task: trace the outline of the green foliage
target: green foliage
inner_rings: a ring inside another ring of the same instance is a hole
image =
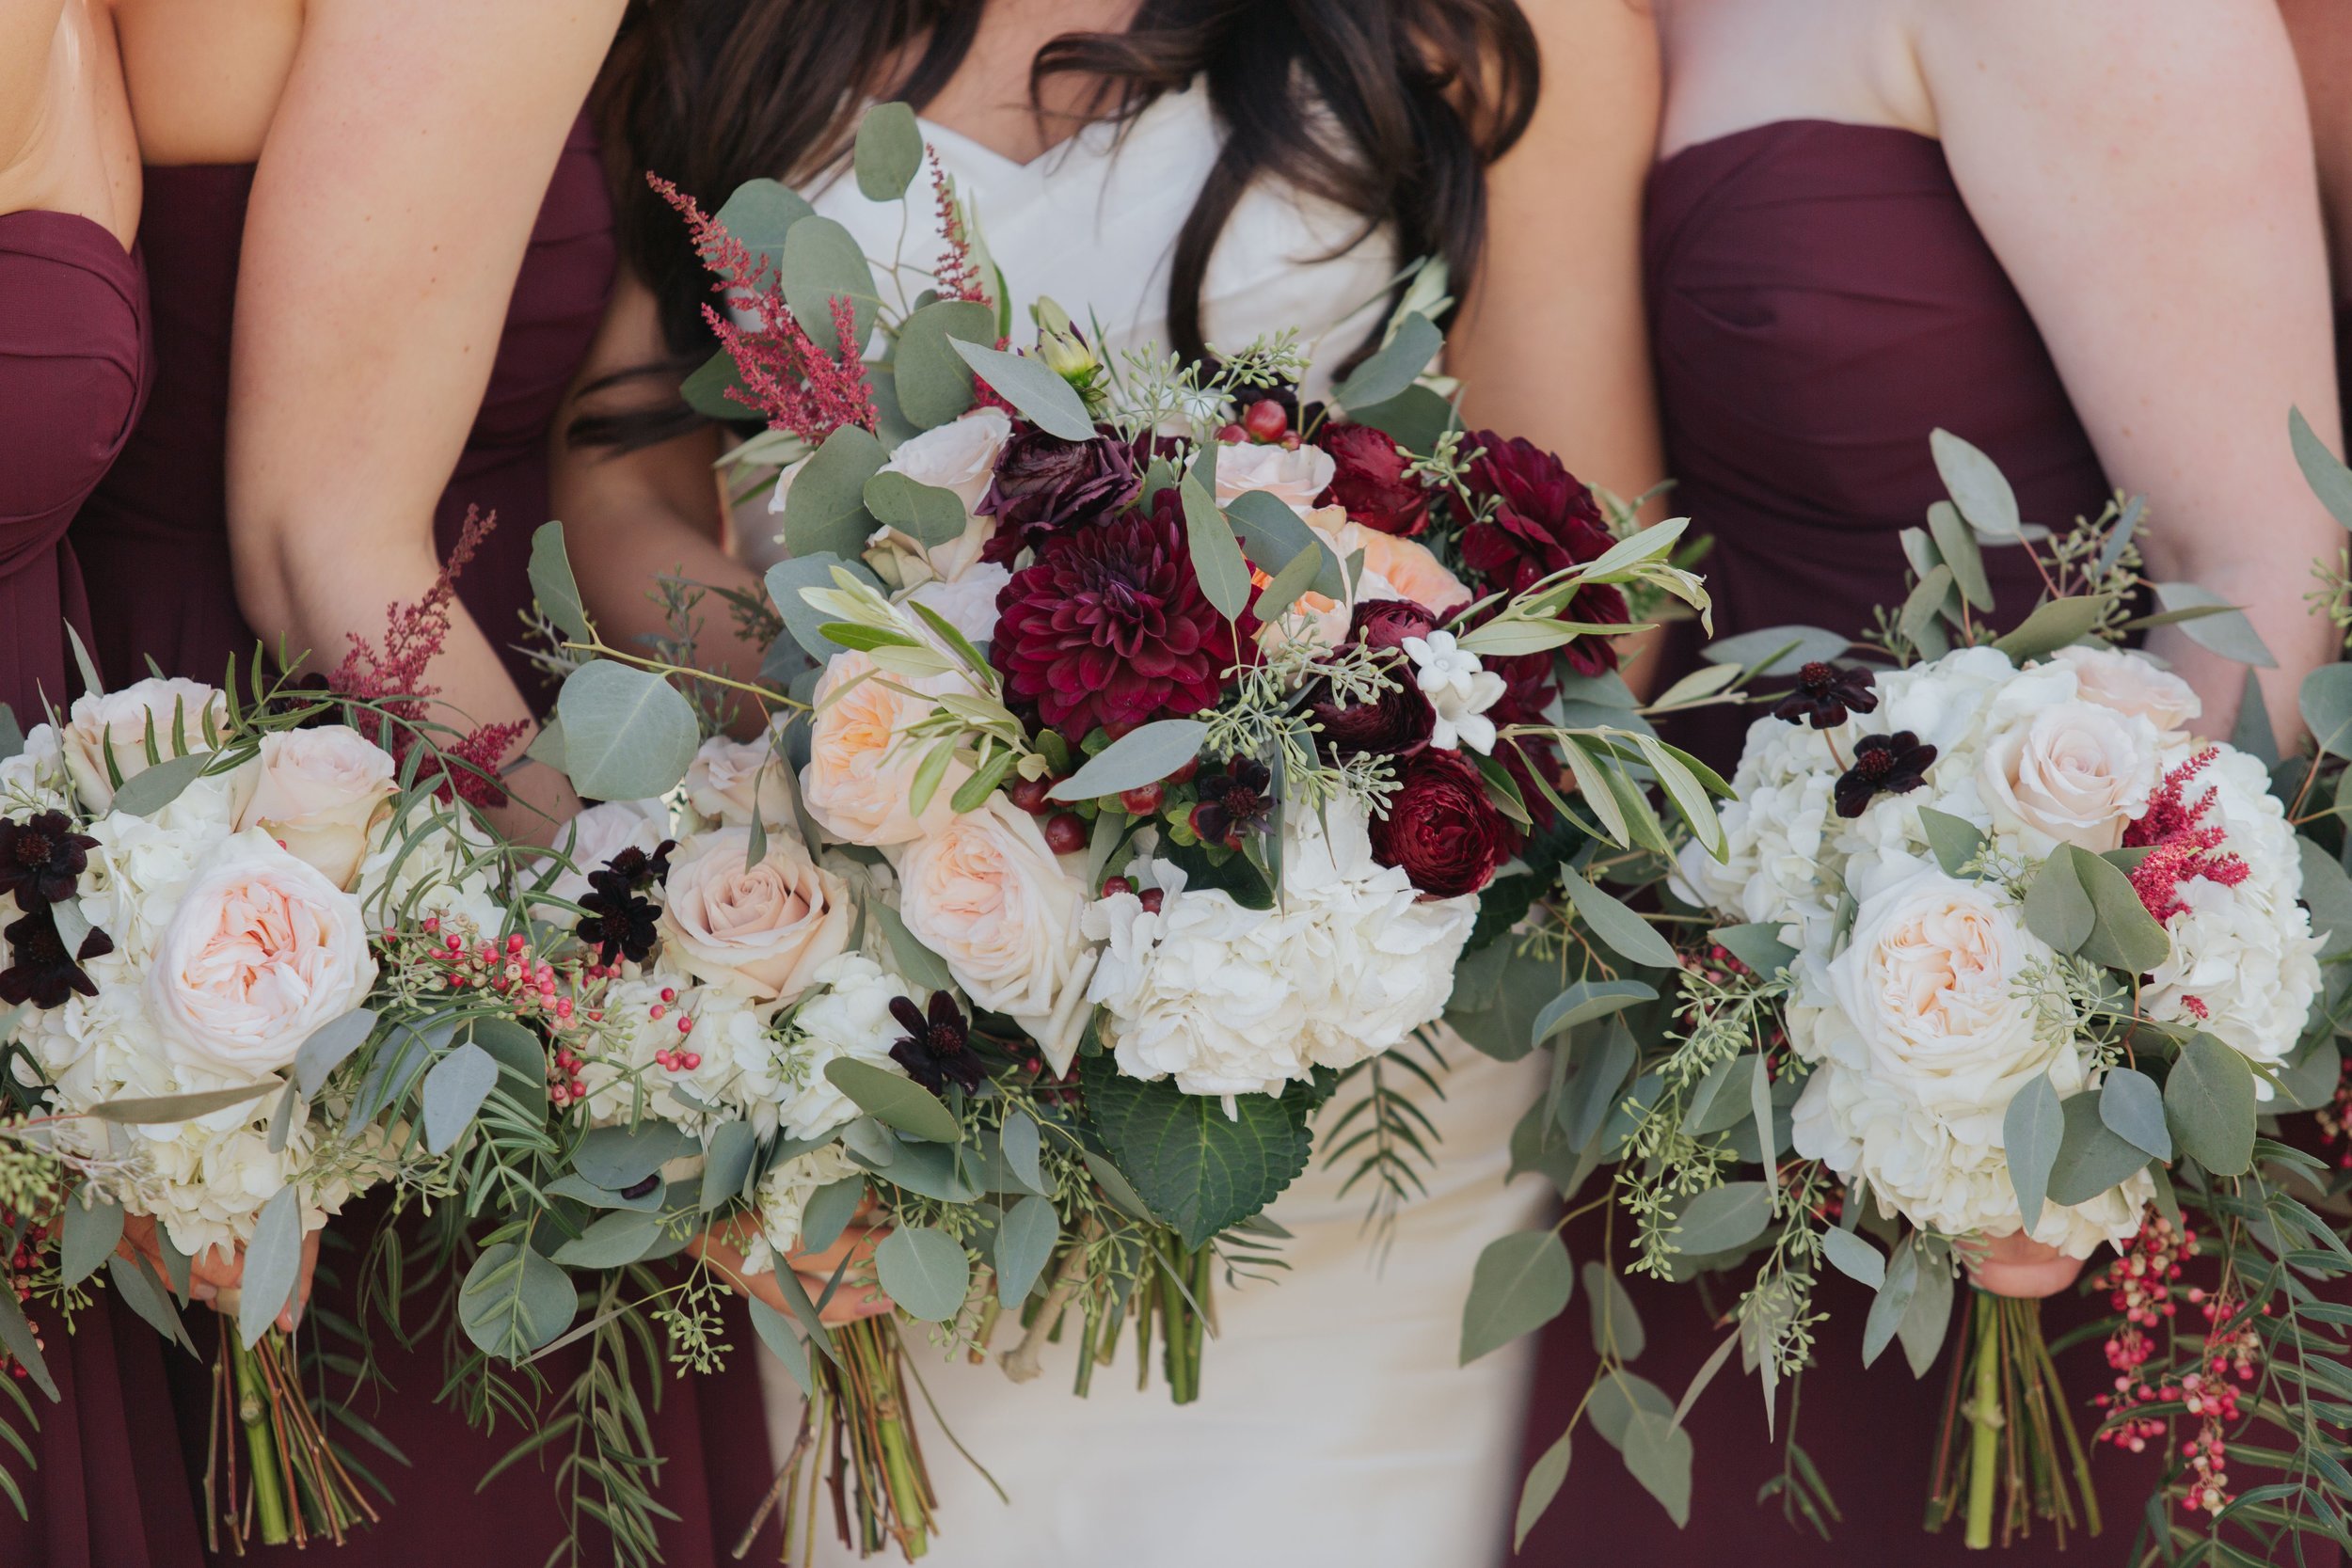
[[[1281,1095],[1238,1095],[1222,1103],[1217,1097],[1184,1094],[1167,1081],[1147,1083],[1121,1075],[1104,1056],[1084,1058],[1081,1067],[1089,1110],[1109,1154],[1156,1217],[1169,1225],[1191,1250],[1263,1210],[1306,1166],[1311,1145],[1307,1124],[1311,1090],[1295,1085]]]
[[[1571,1300],[1576,1275],[1568,1252],[1554,1229],[1514,1233],[1498,1239],[1486,1246],[1475,1266],[1462,1323],[1458,1361],[1465,1365],[1556,1318]]]

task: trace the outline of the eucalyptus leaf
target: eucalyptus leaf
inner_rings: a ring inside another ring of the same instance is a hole
[[[1042,1195],[1048,1192],[1041,1167],[1041,1137],[1037,1123],[1025,1113],[1014,1111],[1008,1114],[1001,1129],[999,1145],[1004,1162],[1012,1174],[1030,1193]]]
[[[1698,1193],[1683,1207],[1673,1232],[1674,1249],[1689,1256],[1707,1256],[1745,1246],[1762,1233],[1770,1219],[1772,1203],[1769,1190],[1761,1180],[1726,1183]]]
[[[1346,409],[1372,408],[1400,397],[1430,365],[1443,346],[1443,333],[1426,317],[1417,312],[1406,315],[1386,344],[1360,362],[1333,391],[1333,400]]]
[[[2087,958],[2134,975],[2152,972],[2166,962],[2170,953],[2170,941],[2164,928],[2152,917],[2124,872],[2089,850],[2071,845],[2061,850],[2073,863],[2075,878],[2094,910],[2093,929],[2078,949]]]
[[[876,902],[868,909],[882,926],[891,952],[894,966],[901,976],[919,989],[935,991],[952,989],[954,982],[952,974],[945,961],[913,934],[898,910],[885,903]]]
[[[500,1065],[489,1053],[469,1041],[455,1048],[433,1066],[423,1078],[422,1096],[426,1148],[435,1155],[447,1152],[469,1125],[499,1079]]]
[[[961,1142],[961,1129],[954,1115],[935,1095],[901,1073],[890,1071],[866,1061],[844,1055],[827,1062],[823,1072],[830,1083],[867,1114],[886,1125],[934,1143],[952,1144]]]
[[[1923,1252],[1915,1288],[1898,1325],[1897,1333],[1915,1378],[1924,1378],[1932,1366],[1949,1325],[1953,1290],[1953,1277],[1940,1252],[1931,1255]]]
[[[1565,1244],[1552,1229],[1511,1233],[1487,1244],[1476,1262],[1463,1314],[1458,1360],[1464,1366],[1554,1319],[1568,1305],[1575,1286],[1575,1270]]]
[[[1025,356],[959,339],[949,339],[949,346],[971,369],[1029,421],[1047,434],[1069,442],[1091,440],[1097,433],[1082,399],[1070,384],[1037,357]]]
[[[2179,1151],[2217,1177],[2243,1174],[2251,1164],[2257,1091],[2254,1075],[2245,1057],[2210,1035],[2194,1034],[2183,1047],[2165,1085],[2164,1100],[2169,1128]]]
[[[1886,1260],[1884,1256],[1859,1235],[1840,1228],[1832,1228],[1821,1232],[1822,1250],[1827,1260],[1842,1273],[1873,1291],[1880,1289],[1885,1280]]]
[[[1313,551],[1318,562],[1311,589],[1337,601],[1347,597],[1343,563],[1328,543],[1276,495],[1261,490],[1242,491],[1224,511],[1248,560],[1263,570],[1279,574],[1294,563],[1301,553]]]
[[[578,1293],[564,1269],[531,1247],[505,1241],[485,1248],[468,1273],[458,1296],[458,1317],[470,1340],[488,1355],[515,1362],[553,1341],[568,1329],[578,1311]]]
[[[940,1229],[911,1226],[894,1228],[875,1249],[875,1261],[880,1286],[895,1305],[920,1322],[945,1322],[954,1317],[964,1304],[970,1283],[970,1261],[962,1246]]]
[[[1613,1018],[1596,1047],[1572,1052],[1572,1067],[1563,1087],[1557,1123],[1572,1148],[1586,1149],[1606,1126],[1617,1104],[1619,1094],[1638,1057],[1638,1048],[1621,1018]]]
[[[2290,438],[2295,456],[2312,492],[2340,525],[2352,531],[2352,470],[2328,448],[2297,407],[2290,410]]]
[[[1687,1133],[1701,1135],[1726,1131],[1750,1116],[1751,1087],[1761,1058],[1752,1051],[1716,1063],[1694,1088],[1680,1129]]]
[[[2032,1079],[2013,1095],[2003,1117],[2004,1142],[2012,1186],[2019,1203],[2022,1225],[2028,1233],[2037,1227],[2048,1192],[2049,1181],[2065,1131],[2065,1117],[2060,1099],[2046,1074]]]
[[[876,202],[901,199],[922,167],[925,144],[913,108],[902,101],[874,103],[861,118],[853,143],[853,174],[862,196]]]
[[[2134,1175],[2147,1164],[2150,1157],[2107,1128],[2101,1117],[2096,1095],[2087,1093],[2074,1095],[2061,1103],[2063,1129],[2047,1186],[2047,1200],[2069,1207],[2090,1201]]]
[[[2048,599],[2037,607],[2017,628],[1997,640],[1993,645],[2019,666],[2082,640],[2098,626],[2114,601],[2110,594]]]
[[[974,393],[972,370],[952,346],[952,340],[993,346],[996,339],[993,314],[986,305],[975,301],[942,299],[911,312],[900,330],[893,363],[894,379],[902,413],[918,429],[931,429],[957,418],[971,408]]]
[[[1888,1260],[1884,1276],[1866,1318],[1861,1349],[1864,1367],[1870,1367],[1894,1340],[1921,1280],[1916,1235],[1899,1242]]]
[[[1428,386],[1416,383],[1395,397],[1382,403],[1352,408],[1348,412],[1350,420],[1383,431],[1408,451],[1423,455],[1430,453],[1447,431],[1461,427],[1454,403]]]
[[[1966,874],[1965,869],[1982,850],[1985,841],[1983,831],[1964,819],[1932,808],[1923,807],[1917,811],[1922,830],[1940,866],[1947,876],[1958,879]]]
[[[1585,1292],[1591,1341],[1597,1355],[1613,1354],[1621,1362],[1638,1358],[1646,1347],[1646,1332],[1622,1279],[1605,1265],[1597,1260],[1585,1262],[1581,1273]]]
[[[1974,529],[1992,537],[2011,538],[2021,533],[2022,521],[2013,491],[1996,464],[1977,447],[1940,427],[1930,434],[1931,450],[1938,472],[1962,515]]]
[[[1656,968],[1672,968],[1677,960],[1672,945],[1645,920],[1611,895],[1571,869],[1564,869],[1560,881],[1576,911],[1596,937],[1616,953],[1634,963]]]
[[[785,234],[780,257],[784,297],[801,329],[822,353],[849,355],[860,353],[871,330],[881,303],[871,268],[854,236],[840,223],[818,214],[796,220]],[[834,316],[834,300],[848,301],[851,311],[850,331],[845,340],[838,330]]]
[[[698,1208],[707,1212],[717,1210],[742,1191],[757,1154],[758,1136],[750,1124],[740,1120],[721,1121],[707,1131],[705,1143],[705,1165],[698,1196]]]
[[[1203,594],[1228,622],[1237,620],[1248,604],[1250,572],[1231,525],[1209,494],[1189,477],[1180,487],[1190,557]]]
[[[1764,628],[1713,641],[1701,648],[1701,657],[1709,662],[1740,665],[1757,677],[1792,673],[1806,662],[1831,661],[1845,657],[1851,649],[1851,639],[1818,627],[1794,625]]]
[[[665,1223],[660,1212],[621,1210],[604,1214],[587,1226],[580,1236],[565,1241],[552,1255],[552,1261],[565,1267],[596,1270],[615,1268],[640,1260],[662,1240]]]
[[[361,1006],[321,1024],[306,1037],[296,1053],[293,1066],[294,1084],[305,1099],[315,1099],[336,1069],[370,1037],[379,1019],[374,1012]]]
[[[1522,1548],[1529,1533],[1554,1499],[1569,1470],[1573,1429],[1564,1432],[1533,1465],[1525,1477],[1515,1514],[1513,1548],[1515,1554]]]
[[[658,1173],[664,1164],[701,1152],[699,1143],[674,1124],[651,1119],[636,1127],[611,1127],[596,1129],[584,1134],[573,1157],[574,1169],[591,1184],[619,1194]]]
[[[237,1323],[242,1342],[250,1349],[293,1299],[299,1277],[303,1242],[302,1208],[294,1186],[282,1186],[262,1207],[256,1219],[253,1235],[246,1245]]]
[[[628,800],[662,796],[678,784],[701,744],[699,722],[688,700],[660,675],[599,657],[571,672],[558,696],[558,712],[564,724],[565,759],[570,782],[582,795],[596,800]]]
[[[865,505],[864,486],[887,459],[882,446],[872,435],[851,423],[834,430],[800,467],[785,493],[783,540],[794,559],[828,553],[847,561],[858,557],[878,524]]]
[[[1017,1309],[1032,1291],[1050,1259],[1059,1237],[1059,1225],[1053,1204],[1045,1197],[1032,1195],[1013,1206],[999,1224],[994,1243],[994,1260],[1000,1304],[1009,1309]]]
[[[2109,1069],[2097,1092],[2102,1121],[2110,1131],[2154,1159],[2169,1162],[2174,1148],[2167,1128],[2162,1091],[2153,1079],[2136,1069],[2120,1066]]]
[[[25,1315],[14,1289],[0,1290],[0,1346],[53,1402],[61,1400],[60,1391],[47,1365],[40,1339]]]
[[[1048,799],[1062,801],[1079,801],[1107,797],[1164,780],[1196,758],[1206,736],[1208,725],[1195,719],[1170,719],[1146,723],[1118,738],[1048,792]]]
[[[1744,965],[1760,976],[1768,978],[1793,963],[1797,956],[1796,950],[1781,941],[1779,933],[1783,927],[1775,923],[1751,923],[1715,928],[1708,933],[1710,940],[1723,946]]]
[[[1647,1001],[1657,1000],[1656,989],[1638,981],[1578,981],[1560,993],[1534,1017],[1529,1043],[1538,1046],[1560,1030]]]
[[[744,244],[755,258],[766,260],[770,266],[769,288],[779,287],[785,239],[793,224],[813,213],[813,208],[798,192],[771,178],[757,178],[739,184],[714,216],[715,222],[730,235]],[[748,286],[751,278],[738,279]]]
[[[86,1185],[70,1196],[64,1206],[59,1264],[61,1288],[71,1289],[90,1276],[114,1251],[123,1235],[125,1214],[120,1205]]]
[[[2098,919],[2090,895],[2081,881],[2076,862],[2065,851],[2072,847],[2062,846],[2047,859],[2028,887],[2023,910],[2028,929],[2056,951],[2066,955],[2077,951],[2090,938]]]
[[[2320,751],[2340,757],[2352,757],[2352,664],[2329,663],[2319,666],[2305,676],[2298,689],[2298,708]]]
[[[539,526],[533,533],[527,573],[533,596],[544,613],[572,640],[582,643],[592,640],[593,633],[566,552],[564,524],[551,520]]]
[[[132,776],[117,790],[109,806],[112,813],[147,817],[173,801],[202,774],[215,755],[208,751],[170,757]]]
[[[2276,668],[2277,661],[2240,608],[2210,590],[2195,583],[2156,583],[2153,585],[2157,601],[2166,611],[2226,607],[2221,612],[2204,614],[2180,622],[2180,629],[2187,638],[2219,656],[2257,668]]]
[[[847,561],[829,550],[797,555],[771,565],[764,578],[767,591],[792,641],[820,666],[842,650],[819,629],[831,619],[830,614],[806,602],[800,591],[811,587],[830,589],[834,586],[833,571],[843,566],[867,586],[880,588],[879,581],[861,561]]]
[[[816,1189],[803,1207],[799,1245],[804,1249],[820,1253],[840,1240],[866,1196],[869,1186],[864,1176],[851,1176]]]
[[[860,493],[866,508],[879,523],[903,533],[925,546],[936,546],[961,538],[970,521],[961,499],[952,491],[917,482],[905,473],[883,468],[866,480]]]
[[[758,416],[755,406],[730,394],[748,393],[749,388],[731,352],[722,348],[680,381],[679,396],[695,413],[712,420],[729,423],[755,420]]]
[[[783,1365],[806,1398],[814,1397],[815,1389],[807,1346],[793,1331],[787,1318],[755,1295],[746,1295],[751,1322],[761,1341]]]
[[[1915,643],[1925,642],[1936,618],[1951,598],[1954,589],[1954,575],[1949,564],[1939,562],[1927,572],[1905,598],[1897,617],[1897,626],[1902,636]]]
[[[1668,1418],[1645,1411],[1636,1411],[1628,1422],[1621,1449],[1627,1468],[1658,1501],[1678,1528],[1689,1522],[1694,1447],[1690,1433]]]
[[[2312,932],[2323,939],[2319,956],[2324,961],[2352,952],[2352,879],[2336,857],[2309,838],[2298,837],[2296,842],[2301,869],[2301,901],[2310,907]]]
[[[246,1085],[164,1097],[118,1099],[94,1105],[86,1113],[94,1119],[112,1123],[149,1126],[165,1125],[190,1120],[257,1100],[280,1088],[283,1081],[273,1077]]]

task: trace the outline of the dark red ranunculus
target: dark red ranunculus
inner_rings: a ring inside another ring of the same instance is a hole
[[[1464,478],[1473,497],[1497,503],[1488,519],[1466,528],[1460,548],[1464,563],[1487,590],[1518,594],[1557,571],[1596,559],[1614,543],[1589,488],[1568,472],[1558,458],[1521,437],[1504,440],[1493,431],[1474,432],[1470,442],[1482,450]],[[1630,618],[1625,597],[1616,586],[1598,585],[1581,588],[1563,611],[1563,620],[1625,625]],[[1561,649],[1570,666],[1582,674],[1615,669],[1618,656],[1610,639],[1582,636]]]
[[[1041,546],[1047,539],[1110,517],[1136,498],[1141,489],[1141,472],[1133,448],[1109,433],[1086,441],[1071,442],[1033,428],[1022,428],[1000,449],[990,488],[974,511],[995,517],[998,529],[983,546],[982,559],[1009,565],[1025,547]]]
[[[1366,424],[1327,424],[1314,442],[1334,459],[1335,472],[1327,492],[1330,502],[1345,507],[1350,520],[1387,533],[1408,536],[1422,532],[1428,523],[1429,500],[1427,490],[1407,470],[1410,458],[1389,435]]]
[[[1187,716],[1216,705],[1223,673],[1235,657],[1254,661],[1256,619],[1246,610],[1238,626],[1231,626],[1204,596],[1190,559],[1178,494],[1163,490],[1151,515],[1132,515],[1046,542],[1038,562],[1014,575],[998,594],[999,619],[990,651],[1012,705],[1068,736],[1081,736],[1098,725],[1118,734],[1156,718]]]
[[[1354,610],[1348,637],[1375,648],[1395,649],[1408,637],[1425,637],[1439,625],[1439,618],[1432,611],[1410,598],[1360,600]]]
[[[1434,726],[1434,710],[1414,681],[1409,664],[1400,653],[1391,671],[1391,684],[1377,702],[1343,706],[1325,698],[1312,703],[1311,715],[1320,728],[1323,745],[1340,758],[1365,753],[1402,757],[1426,743]],[[1406,637],[1424,637],[1438,625],[1436,615],[1412,600],[1360,600],[1354,612],[1348,637],[1375,648],[1398,649]]]
[[[1400,785],[1389,798],[1387,816],[1372,822],[1371,836],[1375,861],[1403,868],[1415,887],[1433,896],[1449,897],[1480,891],[1491,880],[1497,867],[1516,853],[1521,838],[1516,827],[1489,800],[1478,770],[1455,751],[1426,748],[1400,768]]]

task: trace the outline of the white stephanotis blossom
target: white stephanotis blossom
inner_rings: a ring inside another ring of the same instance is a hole
[[[1502,675],[1485,670],[1477,655],[1460,648],[1453,633],[1435,629],[1426,636],[1403,638],[1401,646],[1416,668],[1416,684],[1432,705],[1436,718],[1429,744],[1442,749],[1457,750],[1464,746],[1483,753],[1490,753],[1498,737],[1495,724],[1484,715],[1508,689]]]
[[[807,1202],[821,1188],[863,1174],[862,1170],[838,1145],[830,1145],[775,1164],[762,1179],[757,1194],[758,1231],[745,1243],[743,1271],[747,1275],[771,1272],[778,1258],[788,1256],[799,1247]]]
[[[1163,894],[1159,911],[1147,910],[1136,893],[1118,893],[1089,907],[1085,930],[1105,945],[1087,996],[1105,1008],[1100,1026],[1121,1072],[1146,1081],[1172,1076],[1181,1091],[1201,1095],[1278,1094],[1318,1066],[1342,1068],[1387,1050],[1438,1015],[1451,990],[1452,971],[1475,918],[1475,897],[1420,901],[1401,870],[1374,863],[1361,809],[1337,800],[1327,807],[1328,837],[1313,814],[1298,812],[1284,825],[1284,899],[1277,909],[1248,911],[1220,890],[1189,890],[1182,868],[1154,859],[1138,862],[1129,875]]]

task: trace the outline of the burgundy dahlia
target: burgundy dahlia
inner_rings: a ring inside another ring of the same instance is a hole
[[[1122,517],[1048,542],[1036,563],[1015,574],[998,594],[999,619],[990,651],[1014,707],[1033,711],[1041,724],[1081,737],[1098,725],[1118,734],[1156,718],[1187,716],[1216,705],[1222,672],[1237,654],[1254,659],[1256,621],[1246,610],[1238,626],[1230,626],[1204,596],[1190,559],[1178,494],[1163,490],[1152,514]]]
[[[907,1033],[892,1046],[890,1054],[914,1081],[937,1094],[951,1081],[969,1093],[978,1087],[984,1066],[971,1046],[969,1025],[950,994],[945,990],[932,992],[927,1012],[906,997],[894,998],[889,1006],[893,1018]]]
[[[1490,881],[1497,868],[1518,849],[1521,837],[1512,823],[1489,800],[1478,770],[1454,751],[1428,749],[1400,768],[1399,786],[1389,798],[1387,815],[1370,825],[1374,857],[1381,863],[1404,868],[1416,889],[1438,898],[1476,893]]]
[[[98,840],[72,831],[72,821],[60,811],[37,813],[22,822],[0,818],[0,896],[13,895],[22,909],[56,902],[72,896],[87,863],[87,851],[96,847]]]
[[[1462,562],[1490,591],[1519,593],[1558,571],[1597,559],[1614,543],[1589,488],[1568,472],[1558,458],[1520,437],[1506,441],[1494,432],[1481,431],[1470,437],[1483,451],[1470,465],[1465,480],[1474,499],[1496,503],[1488,518],[1466,528],[1461,546]],[[1580,589],[1562,612],[1563,620],[1621,624],[1630,620],[1625,597],[1615,585],[1590,585]],[[1616,668],[1617,653],[1610,639],[1584,636],[1567,644],[1561,652],[1578,673],[1591,674]]]
[[[1114,515],[1140,494],[1142,473],[1131,446],[1105,433],[1085,441],[1070,442],[1033,428],[1023,428],[1001,448],[990,487],[974,511],[996,517],[997,529],[982,549],[983,560],[1009,565],[1025,547],[1043,546],[1049,539]]]
[[[1848,819],[1859,816],[1877,793],[1904,794],[1921,786],[1939,752],[1933,745],[1920,743],[1913,731],[1900,731],[1889,736],[1864,736],[1855,742],[1853,764],[1835,782],[1834,800],[1837,815]]]
[[[1334,459],[1335,472],[1327,492],[1329,502],[1344,506],[1351,520],[1382,532],[1407,536],[1421,533],[1428,524],[1429,494],[1408,469],[1410,458],[1391,436],[1366,424],[1327,424],[1314,442]]]

